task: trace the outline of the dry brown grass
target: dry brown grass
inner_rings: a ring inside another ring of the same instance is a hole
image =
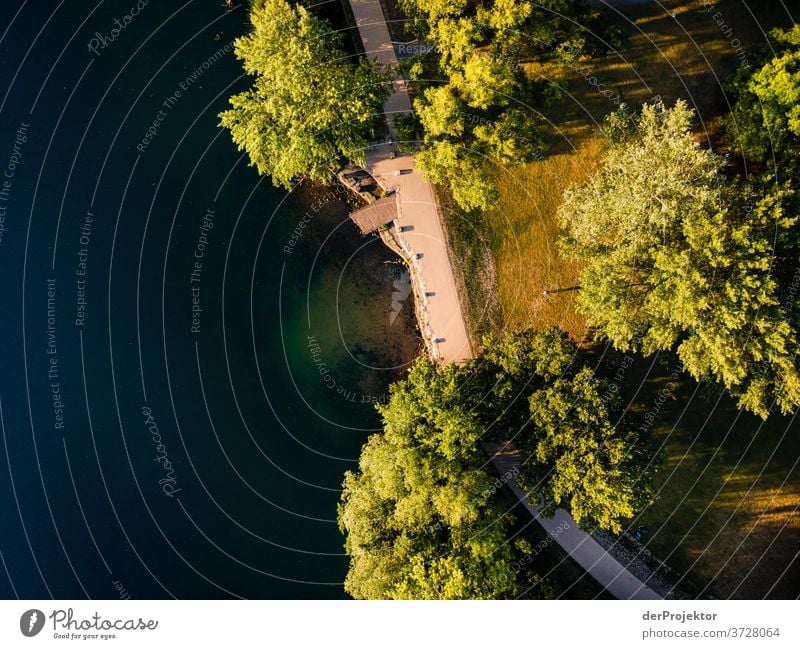
[[[495,208],[484,215],[495,260],[498,298],[501,304],[505,326],[511,328],[558,326],[569,333],[578,342],[586,335],[585,318],[574,311],[575,291],[543,296],[543,290],[572,287],[578,283],[579,264],[559,255],[557,241],[561,233],[556,221],[556,215],[565,188],[586,178],[602,152],[602,142],[596,138],[589,138],[580,144],[577,151],[553,155],[543,160],[512,170],[504,169],[495,171],[493,179],[500,191],[500,198]]]

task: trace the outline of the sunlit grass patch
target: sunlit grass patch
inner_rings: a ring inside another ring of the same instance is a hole
[[[561,233],[556,221],[556,214],[566,187],[585,178],[597,162],[602,150],[602,139],[590,138],[581,143],[577,150],[553,155],[543,160],[510,170],[502,169],[494,170],[493,179],[500,191],[500,198],[495,208],[483,215],[495,260],[497,291],[505,326],[511,328],[558,326],[566,331],[578,342],[586,335],[585,318],[574,310],[575,292],[570,291],[544,296],[544,290],[574,287],[578,284],[579,264],[560,255],[557,243]]]

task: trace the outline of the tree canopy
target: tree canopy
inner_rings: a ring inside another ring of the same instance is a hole
[[[485,178],[483,167],[489,160],[505,164],[526,163],[541,156],[545,148],[538,128],[542,122],[539,112],[551,98],[541,85],[529,80],[521,62],[528,57],[550,50],[552,43],[566,38],[574,29],[569,17],[583,11],[582,7],[565,0],[553,0],[535,5],[521,0],[495,0],[485,3],[415,0],[401,0],[403,9],[416,20],[418,34],[436,43],[436,50],[424,56],[425,62],[410,67],[413,76],[419,79],[419,92],[414,104],[423,136],[418,164],[433,182],[450,184],[455,201],[467,211],[489,208],[496,197],[497,191]]]
[[[378,408],[383,419],[383,433],[372,435],[362,451],[358,472],[347,472],[338,514],[351,564],[344,587],[356,598],[503,598],[517,595],[537,577],[514,569],[519,547],[510,540],[509,526],[480,442],[489,438],[512,440],[523,448],[520,483],[550,511],[557,505],[569,507],[577,521],[616,531],[650,496],[649,448],[619,416],[619,401],[607,398],[606,382],[594,376],[578,347],[561,332],[554,329],[543,332],[520,332],[485,341],[485,352],[461,366],[439,366],[424,358],[417,361],[406,379],[392,385],[389,403]]]
[[[740,67],[726,83],[726,89],[734,99],[733,111],[724,120],[728,136],[751,162],[784,165],[788,167],[783,177],[790,178],[798,169],[800,158],[800,25],[795,25],[789,30],[774,29],[770,33],[771,48],[760,55],[761,64],[759,68]]]
[[[649,438],[638,433],[623,414],[618,394],[587,365],[584,353],[561,331],[554,328],[540,332],[519,332],[499,340],[487,339],[481,367],[486,405],[478,406],[487,429],[515,441],[520,446],[524,461],[521,482],[534,502],[542,503],[546,512],[552,512],[557,506],[566,507],[578,523],[619,532],[625,519],[632,517],[650,498],[655,464]]]
[[[305,7],[282,0],[256,0],[250,10],[251,32],[235,41],[235,52],[247,73],[255,77],[252,88],[230,98],[231,108],[220,114],[221,125],[229,129],[239,150],[245,150],[259,173],[270,175],[275,183],[288,187],[298,178],[306,176],[316,180],[328,180],[343,159],[360,160],[376,121],[381,119],[382,104],[389,92],[384,73],[371,62],[349,60],[341,46],[341,38],[327,21],[319,19]]]
[[[493,478],[483,469],[476,445],[482,431],[474,414],[470,413],[459,384],[463,376],[455,367],[442,370],[426,360],[419,360],[406,380],[392,386],[390,403],[380,408],[384,423],[384,433],[372,436],[362,450],[358,473],[346,473],[338,523],[347,536],[345,547],[352,560],[344,588],[356,598],[422,599],[497,598],[513,596],[517,591],[517,580],[512,568],[514,555],[505,532],[503,514],[491,496]]]
[[[598,170],[583,184],[567,191],[558,217],[567,234],[560,244],[565,252],[585,262],[577,305],[600,334],[621,350],[640,349],[646,354],[676,348],[679,357],[693,377],[719,382],[738,398],[741,406],[766,418],[773,401],[786,413],[800,404],[800,377],[796,363],[798,348],[792,295],[788,310],[774,270],[775,251],[796,248],[797,215],[791,208],[792,189],[777,186],[766,192],[726,180],[723,174],[725,160],[696,144],[691,134],[692,111],[681,101],[670,110],[659,104],[644,107],[640,117],[632,120],[630,115],[615,115],[608,131],[614,136]]]

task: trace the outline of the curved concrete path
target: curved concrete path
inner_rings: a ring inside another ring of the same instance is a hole
[[[366,153],[367,168],[384,188],[397,191],[399,217],[396,222],[394,235],[406,252],[407,261],[412,267],[412,278],[417,284],[417,294],[423,298],[419,308],[425,313],[425,322],[420,324],[431,354],[437,361],[461,363],[473,355],[454,276],[445,229],[433,186],[415,168],[415,158],[411,155],[399,153],[393,157],[396,147],[387,143],[381,143],[369,148]],[[367,56],[390,68],[397,66],[397,59],[379,0],[349,0]],[[412,109],[405,82],[400,78],[394,82],[394,90],[384,104],[384,111],[390,131],[393,132],[393,116],[399,113],[409,113]]]

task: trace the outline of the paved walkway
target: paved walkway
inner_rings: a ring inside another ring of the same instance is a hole
[[[367,57],[377,60],[382,65],[391,69],[396,67],[398,62],[391,38],[379,0],[349,0]],[[412,108],[404,79],[397,79],[394,83],[394,90],[384,104],[384,111],[389,127],[393,129],[393,119],[395,114],[411,112]]]
[[[552,538],[583,568],[616,599],[650,600],[664,599],[631,573],[588,534],[582,530],[569,513],[562,509],[557,509],[553,518],[544,518],[538,508],[531,503],[523,491],[517,487],[512,478],[509,485],[514,494]],[[521,459],[519,451],[510,444],[486,444],[484,447],[501,476],[521,467]]]
[[[444,362],[461,362],[473,356],[457,290],[442,218],[433,187],[415,168],[414,156],[404,154],[390,156],[397,148],[388,144],[379,144],[367,150],[367,168],[384,188],[397,190],[399,218],[395,223],[395,236],[404,250],[422,303],[419,307],[424,319],[420,324],[428,347],[433,357]],[[397,60],[379,0],[349,0],[367,56],[391,68],[396,66]],[[411,104],[404,80],[396,80],[393,92],[383,105],[390,131],[393,126],[394,114],[411,112]]]

